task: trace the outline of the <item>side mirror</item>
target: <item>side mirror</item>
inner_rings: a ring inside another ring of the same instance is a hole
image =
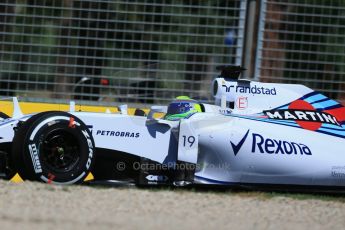
[[[147,117],[148,120],[152,120],[156,119],[154,118],[154,114],[159,113],[166,113],[167,111],[167,106],[152,106]]]
[[[128,115],[128,105],[126,104],[122,105],[119,106],[120,113],[124,115]]]

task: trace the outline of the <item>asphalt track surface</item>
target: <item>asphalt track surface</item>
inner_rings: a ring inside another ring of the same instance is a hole
[[[344,196],[340,200],[334,199],[321,199],[317,196],[300,199],[292,198],[283,194],[268,196],[263,193],[254,193],[227,191],[201,191],[193,189],[149,189],[84,186],[56,186],[31,182],[16,184],[6,181],[0,181],[0,229],[7,229],[134,229],[248,229],[333,229],[345,229],[345,207]]]

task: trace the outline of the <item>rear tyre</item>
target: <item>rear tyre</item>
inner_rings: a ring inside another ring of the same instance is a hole
[[[36,180],[48,183],[63,184],[68,184],[81,183],[92,169],[94,164],[95,155],[94,141],[90,132],[84,123],[76,117],[70,114],[63,112],[46,112],[35,115],[29,119],[20,127],[15,135],[13,142],[12,156],[17,170],[23,179]]]

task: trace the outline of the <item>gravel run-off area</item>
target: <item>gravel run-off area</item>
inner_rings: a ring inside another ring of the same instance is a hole
[[[245,229],[314,229],[345,229],[345,206],[344,197],[326,199],[322,196],[309,195],[300,197],[277,193],[273,194],[262,192],[241,192],[228,190],[224,191],[207,191],[195,189],[180,189],[162,188],[158,189],[146,188],[129,188],[86,186],[57,186],[32,182],[27,182],[16,184],[6,181],[0,181],[0,229],[118,229],[234,229],[238,230]]]

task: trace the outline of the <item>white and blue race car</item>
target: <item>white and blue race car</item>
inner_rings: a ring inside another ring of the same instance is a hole
[[[51,111],[23,116],[18,103],[14,98],[14,113],[11,118],[1,115],[0,124],[0,151],[1,173],[6,179],[17,173],[24,179],[60,184],[82,183],[91,172],[95,181],[106,181],[111,182],[122,181],[142,185],[148,184],[187,185],[215,185],[295,188],[345,190],[345,108],[337,102],[302,85],[263,83],[237,79],[239,68],[225,67],[220,76],[213,81],[212,93],[216,101],[215,105],[200,103],[185,97],[176,98],[169,106],[153,106],[148,114],[139,111],[136,115],[128,115],[125,106],[121,107],[121,113],[95,113],[74,111],[73,105],[70,112]],[[157,118],[154,113],[166,113],[163,117]]]

